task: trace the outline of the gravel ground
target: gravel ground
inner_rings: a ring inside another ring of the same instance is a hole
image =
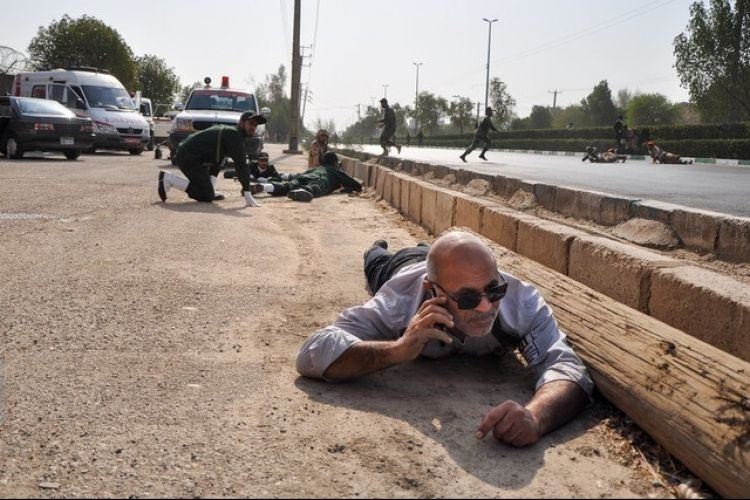
[[[375,239],[386,238],[394,249],[432,238],[369,196],[332,195],[307,204],[260,196],[261,208],[245,209],[237,183],[222,178],[218,187],[228,198],[216,204],[198,204],[173,191],[165,204],[156,197],[156,172],[170,164],[150,157],[100,153],[71,162],[42,154],[20,162],[0,158],[0,267],[4,279],[0,292],[0,407],[0,497],[156,496],[405,497],[635,497],[666,493],[607,445],[601,419],[610,407],[598,401],[571,424],[526,449],[514,449],[488,439],[477,443],[473,430],[486,411],[506,398],[528,399],[534,382],[513,357],[413,362],[348,384],[328,384],[299,377],[292,364],[298,347],[311,332],[332,321],[342,308],[366,301],[361,254]],[[267,148],[281,171],[302,171],[306,157],[282,155],[280,145]]]

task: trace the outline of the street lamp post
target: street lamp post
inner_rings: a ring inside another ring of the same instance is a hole
[[[419,79],[419,68],[424,63],[420,62],[413,62],[416,68],[416,85],[415,98],[414,121],[414,131],[416,136],[418,133],[418,124],[417,120],[418,114],[418,101]]]
[[[387,98],[387,89],[389,85],[390,84],[383,84],[384,92],[384,98],[388,99]]]
[[[489,32],[488,38],[487,61],[486,80],[485,103],[485,108],[489,107],[488,106],[489,80],[490,66],[490,60],[491,38],[491,33],[492,23],[496,22],[499,19],[494,19],[490,20],[486,18],[483,18],[484,21],[488,22]]]

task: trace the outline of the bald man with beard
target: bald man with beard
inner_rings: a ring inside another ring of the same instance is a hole
[[[350,380],[422,357],[439,358],[458,353],[477,355],[491,354],[510,346],[517,347],[537,377],[534,396],[523,404],[512,400],[502,401],[485,415],[475,432],[479,440],[491,432],[500,441],[519,447],[534,444],[544,435],[572,419],[588,402],[593,389],[593,383],[580,359],[567,344],[549,307],[533,286],[499,270],[491,249],[471,233],[457,231],[442,235],[430,248],[425,244],[391,253],[385,240],[376,241],[365,254],[365,274],[372,297],[366,304],[343,311],[333,324],[314,333],[302,346],[297,356],[296,365],[300,375],[332,381]]]

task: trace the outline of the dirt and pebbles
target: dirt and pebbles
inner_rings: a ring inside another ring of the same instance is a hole
[[[384,238],[396,249],[432,237],[369,196],[332,195],[307,204],[260,196],[261,208],[245,209],[236,183],[222,178],[218,187],[228,198],[216,204],[198,204],[173,191],[165,204],[156,197],[156,174],[169,162],[114,153],[85,156],[73,162],[42,156],[16,163],[0,157],[0,312],[0,395],[0,497],[158,496],[399,497],[634,497],[670,495],[643,467],[625,436],[609,422],[623,417],[599,399],[572,423],[529,448],[517,449],[474,437],[474,428],[487,410],[507,398],[525,400],[530,396],[534,380],[513,358],[425,360],[394,368],[352,383],[328,384],[299,377],[292,364],[298,347],[310,333],[332,321],[342,308],[366,301],[361,255],[373,240]],[[281,155],[281,145],[268,148],[280,171],[303,171],[305,157]]]

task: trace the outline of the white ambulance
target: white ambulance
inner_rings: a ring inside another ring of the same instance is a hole
[[[11,92],[17,96],[42,98],[58,101],[70,109],[78,116],[90,118],[93,122],[96,136],[92,152],[97,148],[108,149],[126,150],[135,155],[141,154],[151,139],[149,126],[121,82],[107,72],[93,68],[77,67],[66,70],[62,69],[16,74]]]

